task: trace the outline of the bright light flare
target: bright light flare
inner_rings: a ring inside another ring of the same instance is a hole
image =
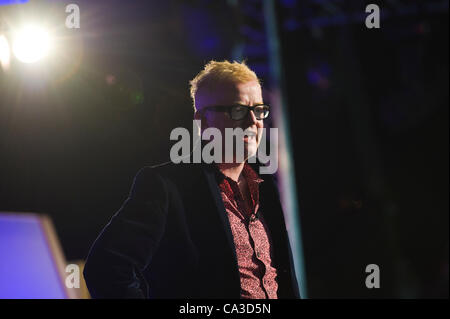
[[[35,26],[28,26],[13,35],[13,52],[18,60],[24,63],[33,63],[38,61],[48,55],[51,47],[51,40],[48,32],[43,28]]]
[[[7,39],[4,35],[0,35],[0,64],[3,70],[7,70],[9,68],[10,62],[10,47]]]

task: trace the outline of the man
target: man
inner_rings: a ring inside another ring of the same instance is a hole
[[[282,210],[276,186],[271,175],[258,175],[258,167],[247,164],[247,159],[255,154],[261,140],[261,129],[270,109],[263,102],[261,88],[258,78],[244,63],[211,61],[191,82],[191,94],[194,101],[195,119],[200,120],[202,129],[217,128],[225,138],[225,128],[240,128],[247,133],[243,138],[244,152],[244,161],[237,161],[235,152],[231,155],[232,160],[209,164],[173,163],[141,169],[135,178],[129,197],[104,229],[92,247],[85,266],[84,274],[91,296],[97,298],[298,298],[299,294]]]

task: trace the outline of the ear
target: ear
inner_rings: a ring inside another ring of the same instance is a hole
[[[196,120],[200,120],[202,128],[206,128],[209,127],[207,121],[207,119],[204,113],[198,110],[194,112],[194,119]]]
[[[194,113],[194,119],[197,120],[201,120],[202,116],[200,112],[198,111],[200,110],[196,110]]]

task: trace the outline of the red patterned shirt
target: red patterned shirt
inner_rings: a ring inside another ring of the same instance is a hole
[[[241,193],[237,182],[222,174],[222,179],[219,186],[233,236],[235,246],[240,277],[241,289],[241,298],[252,299],[277,299],[277,271],[273,266],[271,260],[271,242],[268,230],[263,218],[258,211],[259,207],[259,184],[263,181],[250,166],[246,162],[242,174],[246,178],[250,195],[250,202],[246,203]]]

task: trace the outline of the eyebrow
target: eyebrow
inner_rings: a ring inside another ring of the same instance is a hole
[[[247,106],[251,106],[246,103],[236,102],[235,102],[234,104],[244,105]],[[265,103],[262,102],[258,102],[254,103],[254,105],[260,105]]]

